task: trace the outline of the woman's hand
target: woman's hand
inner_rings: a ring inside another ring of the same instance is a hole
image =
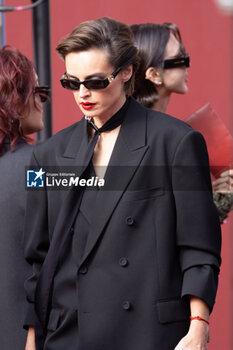
[[[29,327],[28,331],[26,344],[25,349],[26,350],[36,350],[35,337],[35,328],[33,327]]]
[[[190,325],[189,331],[185,337],[183,337],[174,350],[207,350],[207,346],[208,338],[209,327],[205,322],[197,320],[193,320]]]
[[[217,180],[213,181],[212,183],[214,192],[224,193],[228,193],[233,192],[233,169],[229,169],[231,170],[224,171]]]
[[[205,322],[197,319],[193,319],[190,323],[190,327],[188,332],[186,336],[182,338],[174,350],[207,350],[207,343],[209,339],[209,325]],[[208,321],[209,317],[209,308],[206,303],[202,300],[195,296],[190,296],[190,303],[191,317],[195,317],[199,316]]]

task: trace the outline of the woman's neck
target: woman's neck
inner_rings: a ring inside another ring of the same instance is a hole
[[[165,113],[167,109],[170,99],[170,95],[166,96],[165,96],[158,99],[159,100],[155,102],[151,109],[154,110],[159,111]]]
[[[159,111],[165,113],[167,109],[170,100],[171,94],[170,90],[169,92],[163,85],[158,89],[158,99],[154,104],[152,108],[154,110]]]
[[[99,116],[95,116],[93,117],[95,125],[99,128],[100,128],[115,114],[119,111],[124,104],[126,100],[126,98],[125,94],[123,95],[122,95],[114,106],[111,106],[109,110],[106,110],[106,111],[103,115]]]

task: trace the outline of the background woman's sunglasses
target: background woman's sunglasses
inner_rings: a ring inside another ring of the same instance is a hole
[[[68,77],[66,73],[64,73],[64,74],[60,80],[62,87],[66,89],[76,91],[80,89],[80,85],[82,84],[89,90],[100,90],[105,88],[112,82],[119,72],[120,72],[121,68],[116,69],[111,75],[104,79],[98,78],[88,79],[84,81],[80,81],[77,79]]]
[[[164,60],[164,63],[163,68],[166,69],[174,68],[178,67],[182,67],[184,66],[188,68],[189,66],[190,68],[190,56],[187,54],[184,56],[171,59]]]
[[[50,97],[50,95],[51,89],[49,87],[45,86],[37,86],[34,90],[34,94],[38,94],[42,103],[46,102]]]

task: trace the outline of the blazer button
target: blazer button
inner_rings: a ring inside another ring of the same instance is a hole
[[[128,226],[132,226],[134,223],[134,219],[131,217],[127,217],[126,219],[126,223]]]
[[[120,266],[125,267],[128,265],[128,261],[125,257],[121,257],[123,258],[120,258],[119,262]]]
[[[130,310],[131,306],[130,302],[128,301],[124,301],[122,304],[123,309],[127,311],[128,310]]]
[[[70,232],[72,235],[74,232],[74,227],[71,227]]]
[[[79,273],[82,274],[86,274],[88,272],[88,268],[86,266],[82,266],[79,270]]]

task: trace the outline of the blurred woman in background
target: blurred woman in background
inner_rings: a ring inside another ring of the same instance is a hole
[[[187,69],[190,65],[190,60],[189,56],[186,52],[179,29],[175,24],[171,23],[156,24],[152,23],[138,24],[130,26],[133,32],[135,43],[138,49],[140,58],[140,64],[136,75],[134,97],[142,104],[146,107],[157,111],[166,112],[172,93],[181,94],[185,94],[188,92],[187,81]],[[222,172],[218,179],[212,182],[213,190],[218,193],[214,194],[215,203],[218,207],[221,223],[226,218],[229,212],[233,207],[233,202],[231,192],[233,181],[233,169],[230,170]]]
[[[138,101],[148,108],[162,112],[166,111],[172,93],[186,94],[188,90],[187,83],[187,69],[189,66],[189,57],[186,53],[181,37],[179,29],[175,24],[169,23],[160,24],[147,23],[131,26],[134,36],[135,43],[139,51],[140,59],[140,63],[136,78],[134,96]]]
[[[43,111],[41,103],[47,100],[48,89],[43,87],[38,87],[38,79],[34,68],[32,62],[16,49],[10,46],[6,46],[0,49],[0,194],[1,192],[0,201],[0,279],[1,283],[0,294],[0,328],[1,350],[21,350],[25,348],[26,332],[22,329],[23,319],[24,303],[25,297],[23,284],[26,277],[31,271],[25,260],[23,255],[23,251],[21,246],[22,238],[26,196],[25,185],[25,167],[29,165],[32,150],[32,146],[28,144],[29,139],[27,135],[42,130],[44,126],[42,116]]]

